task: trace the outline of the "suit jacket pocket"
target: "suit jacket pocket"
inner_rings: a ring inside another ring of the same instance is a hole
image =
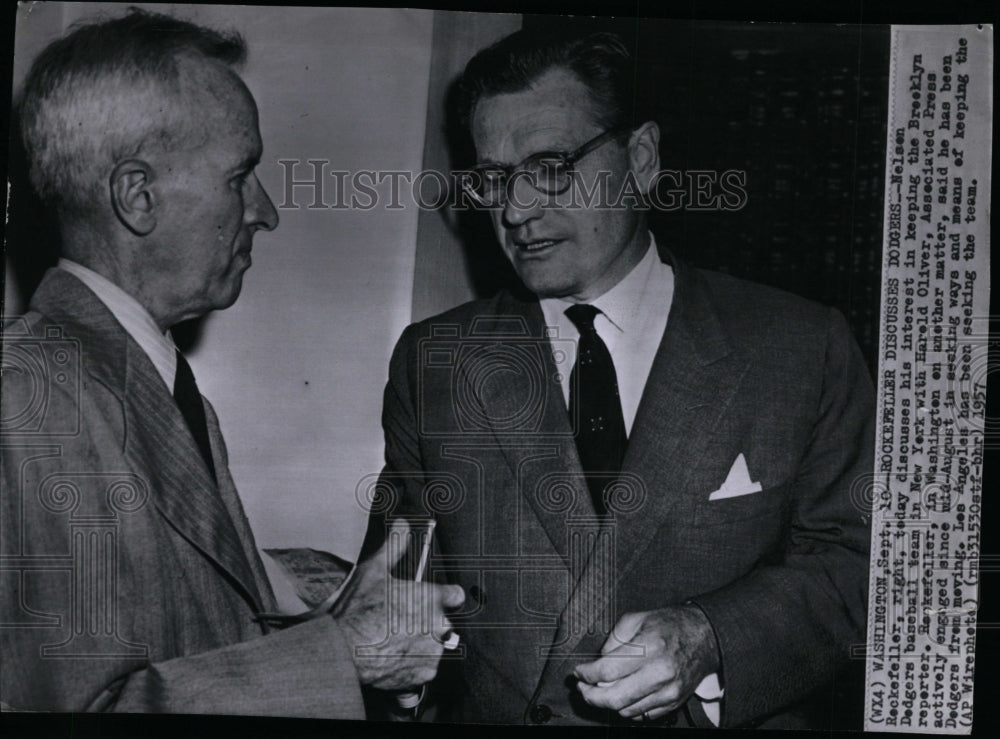
[[[767,516],[777,516],[787,507],[788,485],[780,485],[743,495],[713,500],[709,500],[707,492],[695,507],[693,525],[697,527],[706,527],[754,520]]]

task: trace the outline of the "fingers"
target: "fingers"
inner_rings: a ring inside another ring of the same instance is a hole
[[[593,685],[603,682],[614,682],[631,674],[642,667],[650,655],[648,647],[639,637],[637,624],[642,624],[642,614],[626,614],[619,621],[615,629],[602,646],[602,657],[592,662],[578,665],[574,671],[578,678]],[[628,641],[634,638],[638,640],[634,643]]]
[[[592,662],[577,665],[573,673],[581,680],[592,685],[600,683],[612,683],[630,675],[642,667],[643,661],[642,657],[626,656],[620,656],[616,654],[610,654]]]
[[[636,715],[631,715],[626,717],[636,722],[653,722],[658,720],[678,709],[682,703],[678,703],[672,707],[664,707],[654,708],[640,713]]]
[[[440,584],[435,586],[439,594],[440,602],[444,608],[451,609],[457,608],[463,604],[465,600],[465,594],[462,586],[449,584],[445,585]]]
[[[415,635],[420,634],[433,639],[440,644],[452,630],[452,624],[445,614],[448,609],[460,606],[465,600],[464,590],[458,585],[425,583],[408,580],[393,579],[391,583],[394,595],[390,598],[389,605],[391,622]]]
[[[465,602],[465,593],[461,586],[450,584],[420,583],[415,581],[394,579],[392,584],[400,594],[397,599],[400,607],[413,612],[425,612],[434,616],[437,622],[447,621],[443,611],[457,608]]]
[[[601,655],[606,654],[631,641],[639,631],[643,623],[646,614],[642,613],[627,613],[620,618],[608,638],[602,646],[601,651]]]
[[[619,711],[640,701],[661,686],[657,684],[652,686],[648,675],[649,671],[648,666],[643,666],[641,669],[628,676],[602,687],[598,686],[581,686],[581,692],[588,701],[595,705]],[[584,694],[583,687],[587,687],[588,691]]]
[[[442,645],[449,637],[453,632],[453,626],[449,619],[443,616],[435,620],[434,624],[428,633],[431,635],[437,644]]]
[[[618,711],[622,717],[637,720],[655,720],[664,716],[680,707],[683,702],[680,697],[676,682],[645,697]]]
[[[583,698],[592,705],[617,711],[625,718],[633,718],[647,712],[650,718],[663,715],[677,707],[681,685],[676,660],[669,653],[665,654],[661,637],[647,622],[648,613],[629,613],[621,618],[602,648],[602,657],[592,662],[576,666],[575,673],[582,681],[578,687]]]
[[[584,699],[593,706],[615,710],[625,718],[641,717],[645,711],[653,717],[653,711],[662,709],[663,715],[677,707],[680,687],[676,673],[672,668],[660,661],[645,664],[642,668],[622,679],[602,685],[589,685],[581,682],[578,687]]]
[[[364,683],[385,690],[411,689],[431,681],[436,677],[439,662],[444,649],[440,642],[426,634],[396,634],[390,635],[380,643],[371,647],[370,653],[359,655],[355,652],[355,664]]]

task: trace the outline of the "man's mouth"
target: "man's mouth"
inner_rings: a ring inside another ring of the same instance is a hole
[[[517,247],[519,252],[524,254],[528,254],[542,251],[560,243],[561,239],[536,239],[528,241],[514,241]]]

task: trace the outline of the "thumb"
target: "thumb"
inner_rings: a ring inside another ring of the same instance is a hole
[[[405,553],[407,547],[410,528],[409,523],[404,519],[396,519],[392,523],[380,548],[369,557],[359,564],[363,569],[363,574],[374,573],[369,576],[378,579],[390,576],[391,570]]]
[[[616,624],[608,638],[602,646],[600,654],[605,655],[624,645],[628,644],[631,640],[638,632],[644,619],[644,614],[635,612],[631,612],[622,616]]]
[[[453,584],[438,585],[439,593],[443,607],[451,609],[461,606],[465,600],[465,593],[461,586]]]

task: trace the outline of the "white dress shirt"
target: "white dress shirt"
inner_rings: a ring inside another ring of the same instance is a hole
[[[612,359],[617,377],[626,431],[630,436],[633,423],[650,370],[666,327],[674,289],[673,269],[659,259],[654,238],[650,233],[650,245],[645,255],[627,276],[608,291],[589,303],[602,311],[594,319],[595,329],[607,347]],[[540,299],[546,325],[558,328],[558,337],[574,339],[573,343],[564,347],[574,354],[567,359],[567,367],[575,364],[575,342],[580,333],[564,311],[574,303],[558,298]],[[564,398],[569,406],[570,375],[564,371],[561,376]]]
[[[626,431],[629,437],[647,379],[667,325],[674,289],[674,274],[671,266],[660,260],[653,236],[650,232],[650,245],[642,259],[626,277],[609,290],[589,303],[602,311],[594,319],[595,329],[608,348],[616,373]],[[567,341],[560,345],[561,349],[572,353],[565,366],[575,366],[575,340],[579,339],[579,331],[564,311],[575,303],[559,298],[546,298],[539,300],[547,326],[556,328],[560,339],[574,339],[571,347]],[[720,718],[720,703],[723,693],[717,673],[712,673],[702,680],[695,691],[709,720],[718,727]],[[564,371],[561,376],[563,394],[568,408],[570,389],[570,373]]]
[[[78,278],[100,299],[126,331],[131,336],[150,359],[158,373],[166,384],[168,391],[172,393],[176,371],[176,347],[169,333],[161,332],[149,312],[130,295],[106,278],[90,269],[68,259],[62,258],[57,262],[57,267],[66,271]]]

